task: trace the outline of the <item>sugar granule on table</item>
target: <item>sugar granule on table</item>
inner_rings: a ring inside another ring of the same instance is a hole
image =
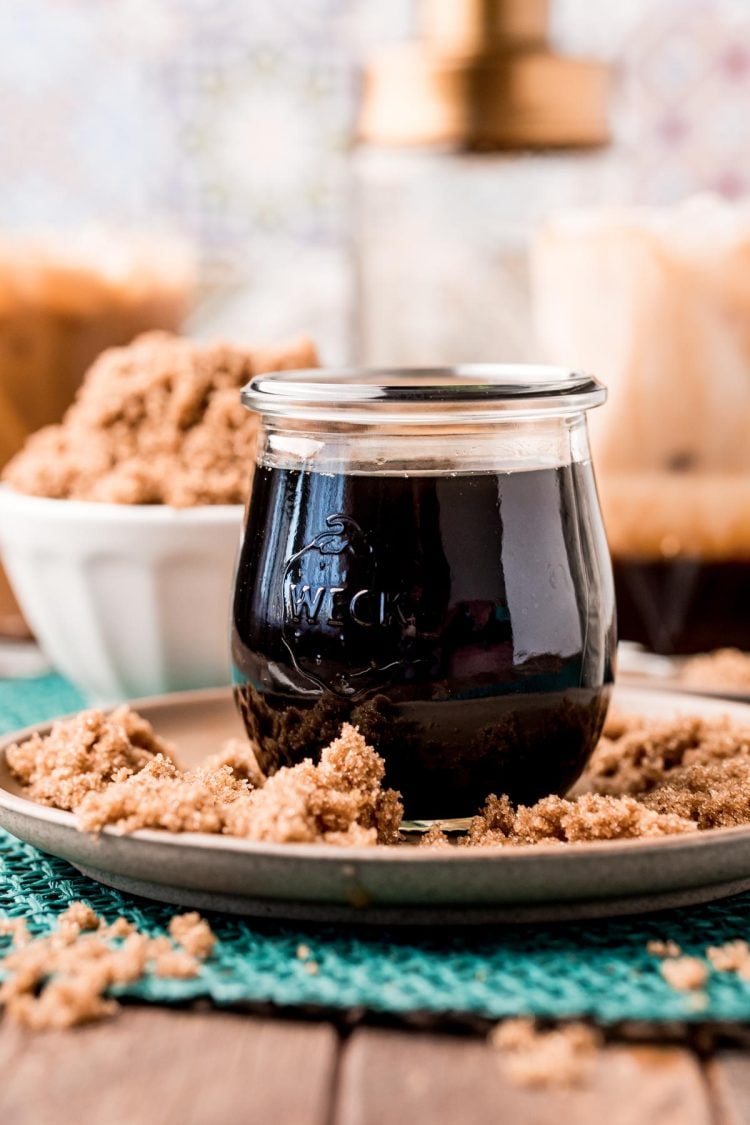
[[[4,927],[12,937],[10,948],[0,960],[0,1004],[9,1019],[35,1030],[69,1027],[116,1014],[120,1005],[107,994],[111,987],[135,982],[148,973],[157,976],[187,978],[197,976],[202,963],[212,952],[216,940],[207,923],[194,913],[172,917],[169,928],[171,937],[161,936],[153,938],[141,933],[126,919],[121,917],[109,924],[84,903],[75,901],[59,917],[52,933],[29,939],[27,928]]]
[[[648,953],[654,956],[665,958],[675,958],[681,955],[681,948],[677,943],[670,939],[665,940],[655,939],[648,942],[646,948]]]
[[[75,400],[60,424],[47,426],[29,438],[23,450],[12,459],[3,472],[3,480],[16,491],[56,499],[69,499],[127,504],[164,504],[179,508],[208,504],[242,504],[247,496],[255,450],[258,420],[241,405],[239,390],[255,375],[265,372],[318,365],[313,345],[305,339],[281,347],[248,349],[222,344],[205,344],[159,331],[142,335],[126,347],[106,349],[87,372]]]
[[[660,968],[661,974],[669,985],[679,991],[690,991],[702,989],[707,982],[709,973],[708,967],[704,961],[697,957],[691,956],[681,956],[674,958],[668,958],[661,961]]]
[[[595,1064],[602,1042],[601,1035],[593,1028],[580,1022],[573,1022],[546,1030],[538,1029],[533,1019],[523,1017],[506,1020],[496,1026],[490,1034],[490,1044],[501,1053],[504,1073],[514,1085],[533,1087],[562,1086],[567,1087],[584,1084]]]

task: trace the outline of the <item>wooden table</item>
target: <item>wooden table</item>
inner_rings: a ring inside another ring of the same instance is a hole
[[[367,1025],[363,1022],[286,1019],[198,1008],[174,1010],[134,1005],[126,1007],[116,1020],[63,1033],[30,1034],[0,1023],[0,1124],[7,1125],[327,1125],[575,1125],[737,1125],[750,1120],[750,1055],[739,1046],[716,1049],[699,1031],[679,1045],[650,1035],[650,1043],[610,1042],[603,1049],[587,1083],[578,1089],[521,1089],[506,1082],[498,1056],[478,1031],[462,1034]]]

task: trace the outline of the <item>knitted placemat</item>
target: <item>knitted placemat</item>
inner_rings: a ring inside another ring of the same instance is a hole
[[[671,937],[687,954],[702,955],[707,946],[750,935],[750,893],[703,907],[682,909],[640,918],[570,924],[517,926],[464,932],[377,930],[258,923],[224,915],[208,915],[219,942],[197,979],[167,980],[150,977],[121,990],[121,994],[167,1004],[206,996],[221,1005],[255,1002],[340,1009],[361,1008],[390,1013],[469,1013],[492,1018],[523,1014],[557,1018],[590,1015],[605,1023],[627,1020],[750,1020],[750,985],[732,974],[711,972],[703,998],[675,991],[662,979],[658,960],[645,950],[648,940]],[[73,867],[0,832],[0,916],[27,918],[33,933],[46,932],[69,903],[81,898],[109,920],[122,914],[147,933],[162,934],[175,910],[105,888],[79,874]],[[76,691],[56,676],[0,684],[0,727],[7,731],[81,706]],[[0,938],[0,958],[9,940]],[[299,946],[307,947],[304,960],[298,954]]]

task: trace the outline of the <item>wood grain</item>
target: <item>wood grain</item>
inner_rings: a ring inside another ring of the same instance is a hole
[[[401,1121],[414,1125],[486,1125],[506,1122],[510,1125],[564,1125],[567,1121],[576,1125],[709,1125],[711,1119],[707,1091],[697,1060],[685,1050],[669,1047],[608,1047],[602,1051],[588,1081],[579,1088],[528,1089],[512,1085],[505,1079],[500,1055],[482,1041],[364,1029],[355,1033],[344,1049],[334,1125],[392,1125]]]
[[[715,1107],[717,1125],[747,1125],[750,1121],[750,1053],[735,1050],[720,1052],[707,1064],[707,1073]]]
[[[331,1025],[261,1019],[248,1015],[130,1007],[113,1021],[65,1032],[30,1034],[0,1023],[0,1122],[4,1125],[222,1125],[323,1125],[329,1118],[331,1090],[339,1039]]]

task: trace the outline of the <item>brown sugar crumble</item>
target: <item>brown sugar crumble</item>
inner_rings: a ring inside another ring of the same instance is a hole
[[[516,1085],[529,1087],[576,1086],[585,1083],[595,1063],[602,1041],[600,1034],[593,1028],[580,1022],[574,1022],[547,1030],[539,1030],[531,1018],[507,1019],[496,1026],[490,1034],[490,1043],[501,1053],[504,1071],[509,1081]]]
[[[403,810],[398,794],[383,787],[384,763],[354,727],[344,723],[340,736],[323,750],[318,765],[308,759],[293,767],[284,767],[264,782],[251,749],[233,743],[196,770],[182,770],[170,756],[169,746],[157,739],[148,723],[124,706],[108,716],[94,710],[55,724],[48,736],[33,735],[27,742],[9,747],[5,754],[10,770],[33,798],[75,812],[81,829],[95,833],[108,826],[123,834],[145,828],[161,828],[173,832],[223,833],[253,840],[279,843],[320,841],[332,844],[368,845],[397,842]]]
[[[69,810],[77,807],[88,793],[101,792],[110,783],[133,775],[155,760],[172,758],[172,747],[156,735],[148,722],[128,707],[122,706],[108,714],[98,710],[84,710],[71,718],[55,721],[48,735],[34,734],[24,742],[7,747],[4,755],[14,777],[25,787],[30,798],[44,804]]]
[[[383,787],[385,763],[354,726],[346,724],[315,764],[310,758],[264,779],[250,744],[234,739],[194,770],[180,768],[170,746],[157,737],[148,722],[124,706],[107,715],[94,709],[55,723],[48,735],[36,735],[5,750],[9,768],[34,800],[75,812],[80,829],[96,833],[108,826],[121,834],[147,828],[179,832],[219,833],[273,843],[322,843],[355,846],[397,843],[403,810],[399,794]],[[612,716],[575,796],[547,796],[530,806],[514,806],[506,796],[490,795],[457,845],[467,847],[515,847],[657,837],[750,823],[750,730],[725,719],[676,718],[670,721]],[[437,822],[421,837],[421,847],[444,848],[454,844]]]
[[[721,691],[750,692],[750,654],[735,648],[722,648],[709,653],[702,654],[686,659],[680,668],[679,679],[683,684],[693,687]]]
[[[671,940],[652,940],[647,943],[647,952],[654,956],[662,958],[675,958],[680,956],[682,951],[680,947],[677,943]]]
[[[691,956],[682,956],[674,958],[667,958],[661,962],[660,970],[664,978],[671,987],[680,991],[692,991],[702,989],[706,984],[709,973],[708,967],[704,961],[697,957]]]
[[[197,912],[192,912],[173,917],[169,924],[169,934],[179,946],[189,954],[200,960],[206,959],[211,953],[214,947],[216,939],[207,922],[201,918]]]
[[[164,936],[152,938],[137,931],[126,918],[118,918],[110,925],[83,902],[75,902],[58,917],[56,930],[39,937],[29,938],[25,922],[22,929],[5,928],[14,935],[11,946],[0,962],[4,978],[0,988],[0,1005],[10,1020],[35,1030],[66,1028],[116,1014],[120,1005],[107,994],[112,987],[132,983],[148,973],[164,977],[193,977],[200,971],[200,965],[212,952],[215,939],[207,923],[196,914],[175,916],[170,923],[171,938]]]
[[[241,504],[246,498],[255,447],[257,421],[240,403],[239,389],[255,375],[269,371],[317,366],[314,346],[304,339],[282,347],[245,349],[224,344],[202,344],[159,331],[141,335],[129,346],[105,350],[89,370],[75,400],[61,423],[38,430],[4,469],[3,480],[16,491],[44,497],[128,504],[164,504],[179,508],[210,504]]]

